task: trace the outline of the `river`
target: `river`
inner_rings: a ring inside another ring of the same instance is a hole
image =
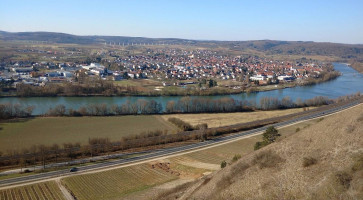
[[[205,97],[214,99],[226,97],[230,97],[237,100],[250,100],[258,102],[261,97],[276,97],[280,99],[288,95],[293,100],[300,98],[303,100],[312,98],[316,96],[325,96],[331,98],[337,98],[337,97],[354,93],[359,92],[363,93],[363,74],[358,73],[357,71],[345,64],[339,63],[334,63],[334,68],[342,73],[343,75],[334,80],[310,86],[305,86],[290,88],[254,93],[246,93],[230,95],[209,96]],[[35,106],[33,114],[37,115],[45,113],[48,109],[62,103],[68,108],[78,109],[80,106],[95,103],[105,103],[109,105],[116,104],[124,104],[127,100],[134,102],[139,99],[154,100],[162,103],[164,109],[167,102],[171,100],[176,101],[183,97],[179,96],[142,97],[129,96],[127,97],[30,97],[24,98],[14,97],[0,98],[0,103],[19,103],[27,106],[31,105]]]

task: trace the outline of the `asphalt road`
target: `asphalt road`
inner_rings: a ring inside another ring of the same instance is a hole
[[[75,174],[82,172],[94,170],[113,166],[127,164],[140,161],[148,160],[173,154],[209,146],[213,144],[221,143],[237,139],[237,138],[257,133],[265,130],[268,127],[266,126],[242,132],[215,139],[209,140],[202,142],[183,146],[177,147],[168,148],[155,151],[147,154],[129,158],[114,160],[106,162],[85,166],[79,167],[77,172],[70,172],[69,169],[55,171],[20,177],[3,180],[0,180],[0,187],[34,181],[63,176]],[[315,118],[331,114],[351,107],[359,104],[362,100],[358,100],[339,107],[333,108],[323,111],[306,116],[278,123],[273,124],[267,126],[275,126],[276,128],[296,123],[297,122]]]

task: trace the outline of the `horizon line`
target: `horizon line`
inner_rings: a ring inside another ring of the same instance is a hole
[[[332,42],[327,41],[321,42],[323,41],[303,40],[289,40],[269,39],[262,39],[242,40],[227,40],[207,39],[190,39],[186,38],[168,37],[155,37],[139,36],[135,36],[115,35],[100,35],[94,34],[96,35],[89,34],[85,35],[69,33],[64,32],[44,31],[19,31],[15,32],[11,31],[0,30],[0,32],[15,33],[57,33],[76,36],[81,37],[88,37],[92,36],[105,37],[125,37],[136,38],[157,39],[170,39],[187,40],[194,41],[215,42],[239,42],[260,41],[272,41],[289,42],[293,42],[310,43],[308,42],[317,43],[325,43],[338,44],[359,45],[363,45],[363,43],[352,43]]]

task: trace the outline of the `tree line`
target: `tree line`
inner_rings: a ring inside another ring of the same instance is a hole
[[[90,104],[82,106],[77,109],[68,108],[64,105],[60,104],[48,109],[44,114],[46,116],[104,116],[127,115],[167,114],[178,113],[209,113],[232,112],[240,112],[258,110],[269,110],[295,108],[303,107],[327,105],[336,102],[340,102],[361,96],[359,92],[352,95],[343,96],[336,99],[330,99],[326,97],[319,96],[305,100],[298,98],[296,101],[292,101],[290,97],[284,97],[281,100],[275,97],[262,97],[257,105],[255,101],[248,101],[244,100],[240,101],[232,98],[225,98],[215,99],[204,97],[183,97],[176,101],[168,101],[164,110],[162,104],[154,100],[139,99],[135,102],[127,101],[125,103],[118,105],[108,105],[104,103],[98,104]],[[0,105],[0,119],[22,118],[31,117],[35,106],[25,106],[21,104],[4,103]]]
[[[34,106],[25,106],[21,104],[17,103],[16,104],[10,103],[3,103],[5,104],[0,104],[0,120],[4,119],[19,118],[24,118],[32,116],[32,113],[34,109]]]

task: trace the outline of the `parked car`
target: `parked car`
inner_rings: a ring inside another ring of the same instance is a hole
[[[78,170],[78,168],[74,167],[70,169],[70,172],[77,172]]]

